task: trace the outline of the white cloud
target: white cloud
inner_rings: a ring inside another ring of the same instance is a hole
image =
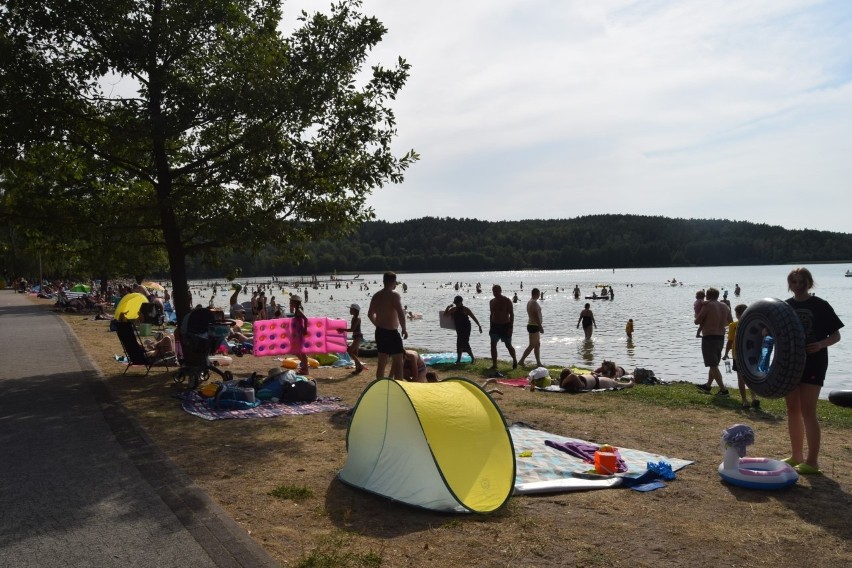
[[[852,177],[852,86],[852,4],[845,1],[774,0],[770,2],[731,2],[723,0],[589,1],[578,0],[423,2],[364,0],[363,11],[380,19],[390,31],[371,59],[391,65],[399,55],[413,64],[411,77],[393,106],[398,119],[398,151],[415,148],[423,158],[407,172],[404,184],[378,189],[370,201],[381,219],[400,220],[426,215],[475,217],[489,220],[569,217],[602,212],[751,220],[793,228],[813,228],[848,232],[849,182]],[[297,6],[325,10],[327,2],[287,3],[288,13]]]

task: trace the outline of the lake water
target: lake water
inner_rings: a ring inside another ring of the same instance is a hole
[[[408,321],[408,345],[432,352],[455,351],[455,331],[439,328],[437,313],[451,303],[457,292],[483,325],[483,335],[477,334],[475,325],[471,344],[476,357],[489,357],[488,320],[492,284],[500,284],[508,297],[518,294],[513,342],[519,357],[527,345],[525,305],[534,286],[545,292],[542,307],[544,319],[541,354],[544,365],[592,367],[609,358],[630,371],[637,366],[652,369],[660,379],[705,382],[707,374],[701,356],[692,307],[696,289],[713,286],[728,291],[732,306],[769,297],[787,299],[786,278],[792,266],[766,266],[540,271],[524,271],[400,274],[398,291],[409,310],[423,315],[423,319]],[[332,283],[321,283],[318,289],[309,288],[305,309],[307,315],[349,319],[348,306],[352,303],[361,304],[364,336],[371,340],[373,329],[365,314],[372,294],[381,288],[381,274],[363,274],[360,281],[345,281],[339,289]],[[829,301],[843,322],[852,326],[852,278],[844,277],[849,264],[808,265],[816,280],[815,294]],[[829,349],[831,364],[822,397],[836,389],[852,389],[852,339],[846,337]],[[589,302],[598,324],[591,341],[585,341],[582,330],[575,327],[585,302]],[[598,283],[613,286],[615,300],[574,300],[573,287],[578,284],[583,296],[591,295]],[[286,305],[288,291],[305,295],[304,285],[297,288],[275,282],[267,293]],[[192,281],[194,303],[207,304],[212,292],[208,282]],[[226,308],[230,293],[219,290],[213,304]],[[627,340],[624,330],[628,318],[634,319],[633,340]],[[238,280],[254,289],[254,284],[270,282],[272,278]],[[511,360],[502,342],[498,346],[498,359]],[[736,387],[736,375],[725,374],[726,385]],[[736,283],[742,288],[738,298],[733,293]],[[673,287],[666,283],[674,279],[683,284]],[[482,294],[475,293],[476,283],[482,284]],[[250,299],[250,293],[240,295],[242,301]],[[533,355],[526,362],[535,363]]]

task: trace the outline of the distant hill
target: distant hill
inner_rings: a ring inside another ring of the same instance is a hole
[[[256,254],[240,253],[221,259],[221,266],[189,265],[190,273],[195,278],[221,276],[224,267],[240,266],[243,275],[353,273],[393,270],[400,272],[437,272],[539,269],[626,268],[840,262],[852,259],[852,234],[810,230],[789,230],[782,227],[741,221],[666,218],[658,216],[621,215],[591,215],[569,219],[505,221],[428,217],[399,222],[376,221],[365,223],[356,234],[342,241],[322,241],[310,244],[310,256],[298,266],[279,262],[279,252],[272,246]]]

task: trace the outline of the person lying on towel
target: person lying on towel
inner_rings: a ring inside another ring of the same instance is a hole
[[[604,360],[599,368],[594,371],[593,374],[605,377],[616,379],[620,378],[627,373],[623,367],[617,365],[614,361]]]
[[[616,388],[632,388],[636,382],[631,378],[628,383],[614,379],[593,374],[577,374],[572,372],[571,369],[563,369],[560,375],[559,385],[563,389],[569,392],[578,392],[590,390]]]

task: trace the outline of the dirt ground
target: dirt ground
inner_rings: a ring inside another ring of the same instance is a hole
[[[734,404],[675,408],[635,400],[630,391],[576,396],[535,393],[507,386],[495,399],[509,423],[521,421],[552,433],[695,460],[662,489],[645,493],[622,489],[511,497],[506,507],[491,515],[455,515],[431,513],[389,501],[342,484],[336,477],[346,459],[346,412],[252,420],[203,421],[182,411],[174,396],[186,387],[173,382],[173,373],[154,372],[143,378],[144,369],[134,368],[122,377],[123,368],[113,358],[122,348],[106,322],[71,314],[65,317],[110,386],[159,446],[284,566],[536,566],[695,566],[852,566],[852,472],[852,442],[849,429],[824,428],[821,465],[826,475],[802,477],[797,486],[779,491],[750,490],[721,483],[716,469],[721,460],[719,438],[723,429],[741,421],[755,428],[757,441],[749,450],[750,455],[780,458],[790,455],[783,411],[742,413]],[[320,395],[339,397],[352,407],[374,372],[374,360],[365,360],[370,370],[356,377],[349,369],[314,369]],[[273,358],[235,357],[231,370],[239,377],[276,365]],[[274,497],[268,493],[278,486],[305,487],[311,492],[306,498],[293,500]],[[441,377],[462,376],[482,381],[462,369],[438,373]]]

